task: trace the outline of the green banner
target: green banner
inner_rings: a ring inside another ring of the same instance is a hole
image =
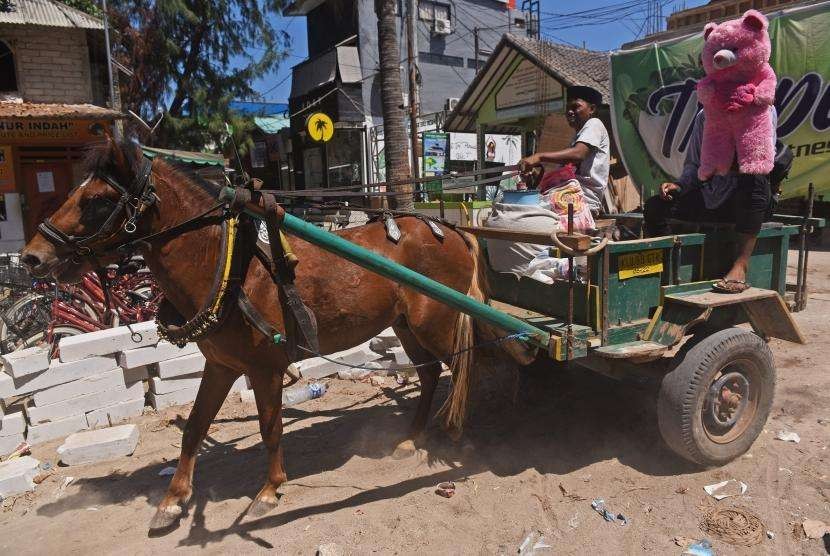
[[[689,37],[614,53],[611,57],[614,133],[626,167],[635,183],[643,189],[643,200],[655,194],[660,183],[673,180],[681,174],[687,144],[698,105],[695,86],[704,73],[698,58],[703,45],[702,32]],[[830,2],[786,11],[771,20],[769,30],[772,42],[771,64],[778,77],[776,100],[779,139],[791,146],[795,158],[790,176],[782,185],[784,198],[806,195],[809,182],[814,184],[817,195],[830,192],[830,39]]]

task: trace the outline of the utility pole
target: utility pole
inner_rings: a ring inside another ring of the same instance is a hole
[[[418,151],[418,119],[420,107],[417,59],[417,20],[418,0],[409,0],[407,18],[407,53],[409,94],[411,161],[412,177],[419,178]]]
[[[110,95],[110,107],[114,110],[118,109],[115,105],[116,100],[115,93],[115,85],[114,85],[109,34],[108,16],[107,9],[107,0],[102,0],[102,9],[104,29],[104,33],[109,85]],[[114,124],[114,132],[117,139],[120,139],[120,130],[118,126]]]

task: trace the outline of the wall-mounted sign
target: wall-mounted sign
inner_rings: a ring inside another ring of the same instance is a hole
[[[485,134],[485,143],[484,147],[485,151],[485,161],[498,163],[502,163],[506,165],[513,165],[517,164],[521,158],[521,135]]]
[[[563,89],[561,84],[546,72],[529,60],[523,60],[515,69],[496,94],[496,109],[502,109],[533,104],[537,104],[563,98]]]
[[[426,175],[442,175],[445,171],[449,135],[446,133],[424,132],[423,137],[423,170]]]
[[[317,112],[310,115],[306,123],[307,131],[311,139],[317,142],[327,142],[332,138],[334,131],[334,124],[329,116],[321,112]]]
[[[30,143],[34,144],[63,142],[74,143],[84,143],[92,141],[100,141],[100,136],[90,132],[90,125],[98,124],[107,128],[111,127],[111,122],[104,121],[84,120],[34,119],[0,119],[0,141],[11,143]]]
[[[8,145],[0,145],[0,192],[14,192],[14,170],[12,160],[12,147]]]
[[[476,151],[477,137],[475,133],[462,133],[450,132],[450,159],[457,161],[477,161]]]

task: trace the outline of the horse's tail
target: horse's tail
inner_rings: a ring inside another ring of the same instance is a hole
[[[445,426],[451,430],[461,430],[466,416],[469,396],[474,378],[474,363],[476,340],[488,342],[507,334],[487,323],[476,321],[467,314],[459,312],[455,323],[452,357],[449,366],[452,372],[453,387],[450,395],[438,413],[443,416]],[[487,278],[487,263],[475,237],[459,231],[467,244],[472,258],[472,274],[467,296],[481,302],[487,302],[489,298],[489,290]],[[535,353],[530,353],[527,348],[515,341],[508,341],[497,344],[519,364],[527,364],[532,361]]]

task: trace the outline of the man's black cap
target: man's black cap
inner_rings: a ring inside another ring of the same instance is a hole
[[[602,104],[602,94],[598,91],[590,87],[584,86],[572,86],[567,88],[567,96],[570,101],[576,98],[581,99],[587,102],[598,106]]]

